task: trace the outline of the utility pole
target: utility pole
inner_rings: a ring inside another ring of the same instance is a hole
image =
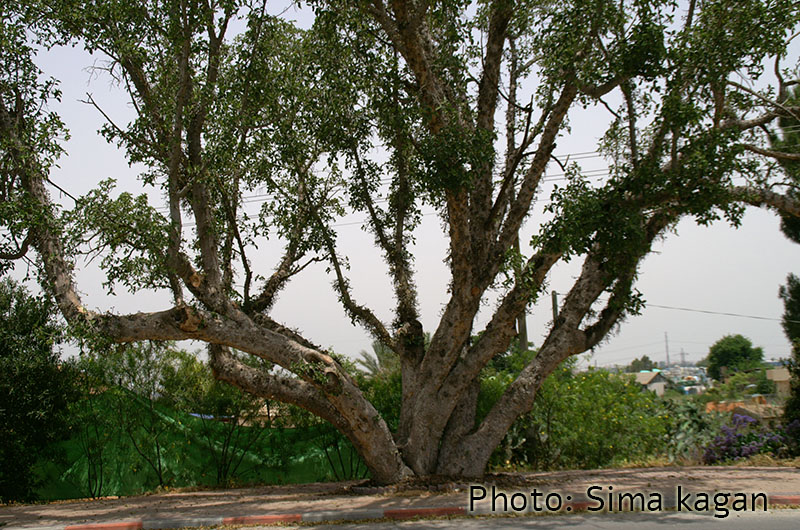
[[[520,351],[527,352],[529,347],[526,316],[527,312],[527,304],[516,320],[517,342]],[[514,268],[516,282],[521,281],[522,269],[519,262]],[[514,242],[514,248],[517,254],[520,255],[520,242],[518,234]],[[513,203],[515,192],[513,184],[510,190],[510,204]],[[512,151],[509,147],[506,157],[509,161],[512,155]],[[514,115],[511,111],[512,120]]]
[[[527,311],[527,304],[523,311],[517,318],[517,336],[518,346],[521,351],[528,351],[528,345],[529,347],[528,339],[526,315]],[[518,265],[515,269],[515,276],[517,281],[520,281],[521,269]],[[517,236],[515,243],[515,249],[519,255],[520,252],[520,246],[519,239]]]
[[[668,368],[670,364],[669,355],[668,335],[666,331],[664,334],[665,336],[665,340],[666,360],[666,366],[664,366]]]
[[[522,351],[528,351],[528,339],[526,317],[526,310],[520,315],[519,315],[517,319],[518,345]]]
[[[552,303],[553,322],[555,326],[555,323],[558,318],[558,294],[556,291],[552,291],[551,295]]]

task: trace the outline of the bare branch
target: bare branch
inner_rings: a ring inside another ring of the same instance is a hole
[[[487,225],[491,227],[490,239],[496,238],[506,210],[515,199],[513,189],[516,179],[516,173],[523,159],[530,154],[525,152],[543,129],[553,107],[552,102],[553,92],[548,95],[546,104],[536,125],[531,129],[531,124],[533,109],[533,99],[526,108],[526,121],[524,134],[520,144],[507,159],[503,174],[503,181],[487,220]]]
[[[492,254],[495,259],[500,260],[507,250],[512,245],[522,223],[529,210],[534,195],[555,146],[555,140],[569,109],[577,94],[577,88],[568,82],[564,87],[548,118],[544,128],[532,163],[523,179],[520,189],[513,203],[503,225]]]
[[[734,128],[743,131],[758,127],[761,127],[771,122],[780,116],[780,113],[776,111],[769,111],[755,118],[749,119],[731,119],[723,120],[720,125],[720,129]],[[791,107],[795,111],[800,111],[800,107]]]
[[[746,143],[738,145],[752,152],[780,160],[800,161],[800,153],[794,153],[782,152],[763,148]]]
[[[784,106],[781,102],[773,101],[741,84],[728,80],[726,83],[754,96],[769,105],[776,107],[797,120],[800,121],[800,114],[796,113],[794,108]]]
[[[559,159],[559,158],[554,155],[551,154],[551,159],[555,161],[559,166],[564,173],[566,174],[568,171],[567,165],[566,165],[569,161],[569,156],[568,154],[564,164]]]
[[[32,234],[29,230],[21,244],[17,244],[17,251],[5,252],[0,251],[0,259],[7,260],[16,260],[21,258],[25,256],[29,249],[32,238]]]
[[[621,118],[620,114],[613,110],[603,98],[597,98],[598,101],[605,106],[606,109],[618,120],[622,121],[622,116]]]
[[[91,93],[86,93],[88,99],[82,102],[92,105],[97,111],[99,111],[107,123],[116,131],[119,136],[132,144],[137,144],[141,147],[142,146],[146,147],[150,152],[157,156],[158,151],[151,142],[138,138],[133,137],[126,132],[115,123],[111,118],[97,103]]]

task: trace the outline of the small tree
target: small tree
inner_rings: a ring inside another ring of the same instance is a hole
[[[81,450],[81,457],[86,459],[86,474],[76,473],[76,486],[82,489],[88,497],[97,498],[103,495],[107,482],[110,459],[107,449],[111,441],[119,437],[117,426],[117,418],[111,414],[105,404],[104,390],[106,385],[101,368],[91,357],[83,356],[77,362],[76,386],[79,398],[72,403],[69,411],[72,435]]]
[[[792,343],[792,358],[786,363],[791,375],[790,386],[790,394],[784,406],[784,419],[787,424],[800,419],[800,279],[793,274],[788,274],[786,285],[780,287],[779,294],[784,304],[784,313],[782,319],[782,323],[785,334]],[[784,233],[788,233],[784,227]]]
[[[626,369],[626,372],[633,373],[651,370],[656,367],[656,363],[654,363],[647,355],[643,355],[641,359],[635,358],[631,363]]]
[[[104,386],[103,391],[112,404],[115,414],[113,419],[119,432],[126,437],[145,465],[153,471],[158,486],[164,486],[170,481],[165,464],[166,441],[174,428],[170,419],[165,416],[159,405],[163,398],[163,379],[170,362],[170,344],[149,341],[135,344],[114,345],[110,347],[94,346],[93,349],[105,349],[102,353],[93,352],[86,360],[97,378],[97,382]]]
[[[207,446],[213,462],[217,485],[228,485],[241,471],[245,457],[253,446],[263,435],[266,427],[270,425],[269,402],[213,378],[208,366],[194,355],[184,351],[175,351],[173,355],[174,362],[167,368],[162,379],[164,398],[177,408],[199,418],[201,427],[199,433]]]
[[[791,375],[790,388],[790,395],[785,404],[784,417],[787,424],[800,420],[800,278],[790,273],[787,278],[787,284],[779,288],[779,295],[784,304],[784,313],[782,319],[782,326],[787,337],[792,343],[792,358],[786,363]],[[773,134],[771,138],[772,147],[779,150],[783,149],[796,154],[800,151],[800,122],[795,115],[782,117],[779,121],[781,135]],[[792,159],[785,159],[780,162],[785,174],[794,185],[792,193],[795,197],[798,195],[797,186],[800,182],[800,161],[796,156]],[[800,243],[800,219],[790,216],[782,216],[781,229],[785,236],[796,243]],[[795,103],[800,99],[800,88],[796,87],[791,93],[790,100]],[[800,433],[796,428],[793,432]]]
[[[787,424],[800,420],[800,342],[795,342],[793,346],[793,359],[787,364],[791,374],[790,387],[790,394],[784,406],[784,419]]]
[[[795,275],[790,273],[787,277],[787,283],[779,288],[779,296],[782,300],[784,305],[784,312],[782,318],[782,326],[788,339],[792,342],[800,339],[800,279]]]
[[[33,468],[38,458],[51,453],[53,443],[67,433],[67,408],[73,394],[71,368],[60,366],[58,352],[53,348],[62,335],[61,327],[56,323],[54,306],[48,298],[32,296],[25,288],[7,278],[0,281],[0,381],[0,503],[15,500],[28,500],[33,497],[37,481]]]
[[[667,449],[668,418],[661,409],[661,402],[652,392],[643,392],[630,376],[619,376],[602,369],[577,373],[571,363],[566,363],[544,383],[539,398],[531,411],[517,420],[493,455],[493,463],[501,467],[521,465],[539,469],[578,468],[594,468],[624,461],[642,461]],[[513,374],[486,371],[478,408],[487,408],[487,401],[502,393],[500,388],[513,380]]]
[[[727,373],[758,367],[763,360],[763,351],[761,347],[753,347],[752,341],[741,335],[726,335],[712,345],[707,356],[709,376],[720,381],[723,375],[723,368],[727,369]]]

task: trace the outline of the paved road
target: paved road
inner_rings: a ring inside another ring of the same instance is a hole
[[[668,512],[658,513],[606,514],[518,517],[458,518],[442,520],[417,521],[331,525],[317,526],[313,528],[328,528],[332,530],[362,530],[366,528],[381,530],[483,530],[515,528],[530,529],[562,529],[566,530],[583,529],[606,530],[665,530],[669,526],[673,526],[719,530],[750,530],[754,528],[774,530],[795,530],[800,528],[800,510],[784,509],[766,512],[732,514],[725,518],[716,518],[711,515]],[[274,530],[274,527],[250,527],[254,530]]]

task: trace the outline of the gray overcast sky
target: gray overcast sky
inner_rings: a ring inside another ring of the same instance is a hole
[[[665,360],[665,331],[669,336],[670,359],[675,363],[683,350],[688,361],[697,361],[707,354],[709,346],[725,334],[742,333],[764,348],[766,359],[788,357],[791,349],[778,321],[783,306],[776,293],[790,271],[800,274],[800,245],[793,244],[780,233],[776,215],[750,207],[738,231],[719,221],[711,227],[699,227],[687,219],[645,260],[637,286],[651,306],[621,325],[620,332],[598,348],[589,362],[601,365],[625,364],[644,354],[658,360]],[[122,152],[107,144],[97,133],[103,118],[97,110],[81,102],[89,91],[115,121],[125,125],[133,116],[122,91],[111,84],[107,74],[92,75],[86,68],[98,63],[79,48],[66,47],[40,54],[38,62],[45,73],[62,81],[63,103],[52,105],[70,129],[71,139],[64,144],[67,152],[51,179],[74,195],[83,194],[104,178],[115,177],[124,191],[142,192],[134,177],[141,168],[129,168]],[[315,265],[296,278],[282,294],[272,313],[274,318],[302,331],[313,341],[353,357],[370,345],[370,337],[360,328],[352,326],[339,305],[323,265]],[[336,230],[350,259],[352,281],[357,301],[372,306],[387,323],[391,320],[392,295],[384,264],[372,244],[372,237],[360,228],[361,215],[344,218]],[[423,320],[426,330],[433,331],[447,295],[446,241],[438,217],[426,214],[414,248]],[[115,297],[105,295],[101,286],[102,276],[94,265],[79,265],[78,284],[89,306],[126,313],[167,308],[169,296],[146,292],[132,294],[119,291]],[[560,141],[557,154],[592,152],[604,131],[605,111],[591,109],[571,114],[572,132]],[[540,345],[552,315],[548,293],[528,317],[530,341]],[[577,269],[575,264],[567,264],[553,272],[548,286],[557,292],[567,292]],[[269,244],[262,246],[255,262],[268,273],[276,263],[279,248]],[[762,320],[661,308],[656,305],[758,316],[774,320]],[[586,170],[606,168],[603,159],[591,156],[580,162]],[[530,235],[541,218],[541,201],[526,227]],[[478,324],[483,324],[494,304],[489,300]],[[546,202],[554,182],[548,183],[539,198]],[[157,193],[151,195],[154,205],[164,205]],[[562,172],[553,164],[547,169],[550,175]],[[61,199],[64,205],[71,206],[70,199]]]

